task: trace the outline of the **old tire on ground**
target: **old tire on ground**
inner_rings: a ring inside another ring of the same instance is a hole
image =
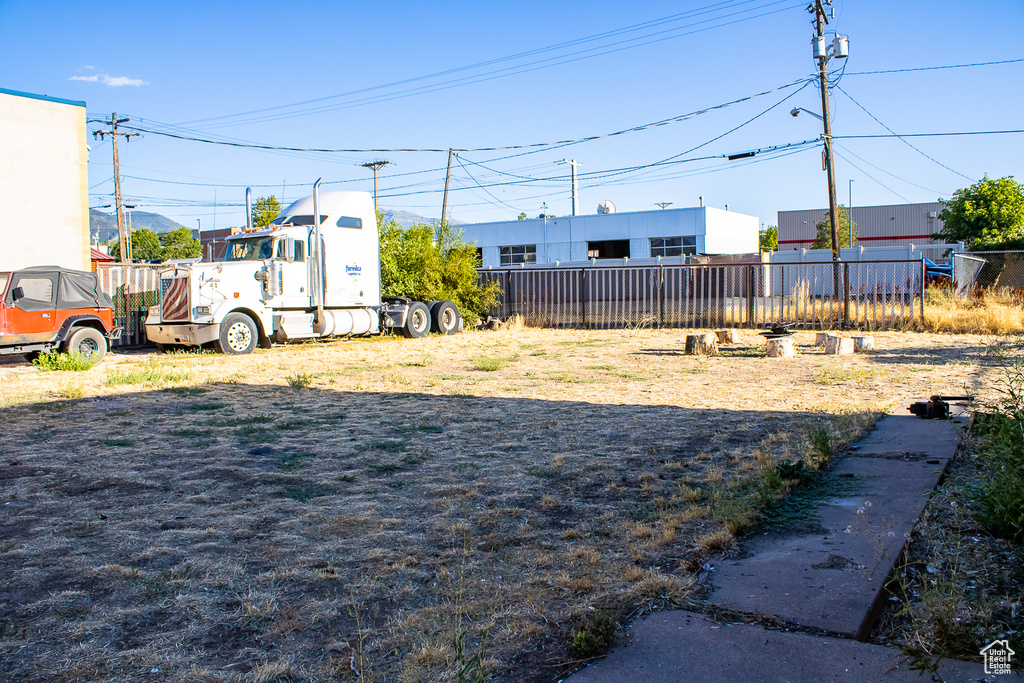
[[[105,357],[107,350],[107,341],[99,331],[90,327],[74,328],[65,345],[64,352],[71,354],[78,353],[84,356],[91,356],[94,363],[98,363]]]
[[[238,355],[251,353],[258,343],[258,329],[255,322],[247,315],[240,313],[229,313],[220,326],[220,334],[216,344],[218,349],[225,354]]]
[[[450,301],[440,301],[435,303],[431,308],[431,331],[437,333],[448,335],[454,334],[458,331],[460,319],[460,315],[456,305]]]
[[[431,325],[431,317],[429,308],[423,302],[411,302],[405,324],[402,329],[403,334],[408,338],[421,338],[425,336],[429,333]]]

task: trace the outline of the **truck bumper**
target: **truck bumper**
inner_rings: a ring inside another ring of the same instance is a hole
[[[146,327],[147,338],[152,342],[159,344],[197,346],[217,340],[219,336],[219,324],[181,323],[179,324],[151,323],[147,320]]]

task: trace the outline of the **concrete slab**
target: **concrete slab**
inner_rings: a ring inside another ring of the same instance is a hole
[[[819,507],[820,529],[792,535],[769,535],[744,542],[745,558],[717,562],[713,576],[713,591],[708,602],[747,614],[778,616],[787,621],[859,639],[867,639],[885,597],[882,588],[911,531],[955,450],[955,433],[946,422],[887,416],[854,454],[843,458],[833,471],[833,477],[851,477],[860,484],[856,496],[830,500]]]
[[[800,633],[767,630],[755,625],[714,623],[698,613],[672,611],[653,614],[635,622],[629,644],[615,648],[608,657],[569,677],[570,683],[677,683],[689,681],[712,683],[754,680],[764,683],[785,682],[797,683],[886,681],[911,683],[931,680],[909,669],[906,659],[899,650],[840,638],[819,637]],[[943,660],[937,673],[947,682],[997,680],[1007,682],[1024,680],[1019,672],[986,678],[982,663]]]

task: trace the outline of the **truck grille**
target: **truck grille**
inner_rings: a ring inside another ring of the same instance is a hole
[[[189,321],[189,314],[188,277],[171,278],[164,292],[161,310],[161,320],[169,322]]]

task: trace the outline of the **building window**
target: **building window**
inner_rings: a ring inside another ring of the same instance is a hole
[[[621,240],[588,241],[587,248],[588,258],[597,259],[620,259],[630,256],[629,244],[629,240]]]
[[[526,263],[531,264],[536,263],[536,244],[526,245],[506,246],[500,247],[500,265],[505,266],[522,264]]]
[[[696,254],[696,236],[679,237],[650,238],[651,250],[651,257],[656,257],[660,256],[664,257]]]

